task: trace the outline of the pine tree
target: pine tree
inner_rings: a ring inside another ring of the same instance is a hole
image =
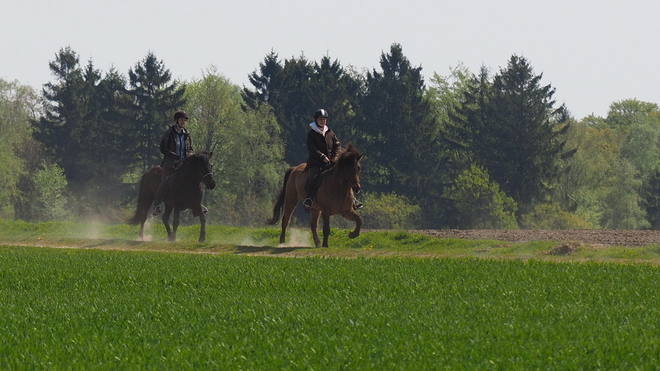
[[[285,160],[291,164],[295,164],[306,161],[308,154],[305,139],[315,111],[322,108],[328,111],[329,117],[328,125],[337,135],[343,146],[355,140],[354,121],[355,114],[354,109],[357,105],[358,82],[348,74],[337,60],[333,61],[327,56],[321,59],[320,63],[311,63],[303,57],[286,61],[283,74],[286,82],[283,89],[287,94],[283,105],[276,110],[286,143]]]
[[[280,62],[276,53],[272,50],[259,65],[259,71],[254,71],[249,77],[250,82],[253,86],[254,90],[243,88],[243,96],[247,106],[253,109],[258,109],[260,105],[267,104],[271,107],[282,130],[285,146],[285,161],[291,164],[297,164],[306,160],[306,152],[304,140],[304,136],[307,131],[306,126],[310,103],[310,83],[312,72],[312,68],[309,62],[303,57],[296,59],[285,60],[283,66]]]
[[[323,57],[320,63],[312,63],[302,56],[285,60],[282,66],[275,52],[271,52],[260,65],[259,71],[255,71],[248,77],[254,89],[243,88],[243,96],[248,107],[255,108],[262,104],[267,104],[271,106],[281,129],[285,144],[285,161],[292,165],[306,161],[308,154],[305,144],[305,138],[309,129],[308,124],[313,121],[313,113],[320,108],[328,109],[330,116],[329,125],[339,136],[343,143],[353,139],[354,131],[345,129],[352,128],[359,86],[357,81],[343,69],[338,61],[332,62],[329,57]]]
[[[469,77],[455,107],[449,108],[448,119],[443,128],[443,140],[449,148],[459,152],[467,157],[467,169],[475,159],[480,159],[488,157],[488,153],[494,145],[495,138],[490,131],[492,128],[489,121],[491,116],[492,83],[487,69],[482,67],[479,75]]]
[[[564,150],[566,140],[564,135],[569,126],[565,105],[555,109],[554,88],[550,85],[541,86],[542,74],[535,75],[532,68],[525,58],[514,55],[510,58],[506,69],[502,69],[494,78],[492,86],[492,94],[486,118],[487,131],[478,147],[476,160],[485,166],[491,178],[497,182],[505,193],[516,201],[519,206],[518,217],[532,210],[536,204],[544,202],[552,186],[556,183],[562,170],[560,158],[573,155],[571,151]]]
[[[491,80],[485,67],[464,92],[460,103],[446,127],[445,140],[451,148],[464,155],[470,161],[484,167],[491,179],[497,183],[507,196],[512,197],[518,205],[517,217],[532,210],[534,206],[547,200],[560,175],[564,171],[563,164],[576,151],[565,149],[566,137],[570,117],[564,105],[555,108],[554,94],[556,90],[550,85],[541,86],[542,75],[535,75],[532,68],[525,58],[512,55],[506,68],[502,70]]]
[[[424,83],[421,73],[421,67],[412,67],[399,44],[392,44],[389,54],[382,53],[380,64],[383,72],[374,71],[367,73],[365,91],[360,100],[363,114],[359,128],[364,138],[364,151],[368,157],[369,166],[365,166],[365,179],[369,179],[369,190],[384,193],[395,192],[415,200],[421,196],[424,185],[435,172],[435,167],[442,162],[438,156],[442,153],[439,140],[439,129],[432,113],[431,105],[424,97]]]
[[[49,155],[64,169],[68,178],[75,181],[78,177],[75,163],[80,150],[77,133],[82,130],[84,111],[83,107],[84,101],[82,97],[84,84],[83,73],[79,65],[79,56],[68,46],[58,52],[55,61],[48,62],[50,69],[56,80],[55,84],[50,82],[44,85],[43,92],[46,102],[45,115],[33,123],[35,128],[34,136],[39,142],[44,143],[44,147]]]
[[[329,111],[331,118],[329,124],[333,130],[344,144],[351,142],[357,143],[360,138],[357,135],[355,129],[355,118],[359,109],[358,97],[361,87],[360,81],[343,68],[338,60],[331,61],[330,57],[324,56],[319,63],[314,63],[314,73],[311,85],[312,107],[317,107],[314,111],[319,108],[323,108]]]
[[[282,133],[285,144],[285,161],[291,165],[295,165],[306,161],[308,154],[305,138],[309,129],[308,124],[313,120],[312,116],[316,109],[322,107],[313,107],[313,96],[316,92],[312,88],[312,82],[315,78],[313,66],[305,57],[300,57],[285,60],[284,67],[282,74],[283,82],[278,103],[272,107],[282,129]]]
[[[110,176],[114,177],[117,183],[121,183],[123,175],[130,171],[131,166],[138,164],[133,147],[127,144],[133,141],[134,136],[131,130],[127,130],[127,123],[132,122],[131,112],[132,104],[132,97],[126,89],[126,78],[113,68],[104,77],[96,87],[96,97],[98,101],[99,111],[97,120],[103,128],[103,135],[99,139],[104,143],[101,151],[97,147],[98,159],[105,177]]]
[[[242,91],[244,101],[250,107],[255,109],[262,104],[269,104],[273,107],[277,105],[277,101],[278,93],[281,92],[282,75],[283,67],[279,60],[278,54],[272,51],[265,57],[263,62],[259,64],[259,71],[254,71],[247,77],[255,90],[244,87]]]
[[[44,86],[43,93],[48,103],[44,116],[34,123],[34,138],[41,142],[53,161],[64,170],[70,189],[81,202],[77,204],[83,209],[87,207],[102,208],[116,201],[111,192],[118,189],[131,158],[128,153],[127,143],[129,138],[125,125],[127,120],[124,114],[128,102],[123,77],[113,70],[104,77],[91,61],[82,69],[79,65],[79,57],[71,48],[61,49],[55,60],[49,64],[51,69],[57,80]]]
[[[185,88],[177,81],[172,81],[170,70],[165,68],[163,60],[158,61],[155,55],[149,52],[145,58],[136,64],[134,68],[129,69],[129,91],[133,98],[133,105],[132,109],[135,122],[135,127],[126,130],[132,130],[136,140],[134,147],[141,162],[141,168],[145,170],[161,161],[162,157],[158,149],[161,137],[166,129],[173,124],[173,114],[178,110],[182,109],[185,104],[184,96]]]
[[[91,182],[100,184],[109,181],[95,178],[108,175],[103,167],[112,153],[111,145],[114,141],[109,129],[119,123],[111,123],[102,115],[117,108],[113,107],[113,103],[103,99],[102,95],[116,97],[117,90],[102,92],[104,81],[100,71],[94,67],[91,59],[84,69],[80,67],[77,54],[69,48],[65,48],[56,56],[56,60],[50,63],[51,70],[58,80],[54,83],[46,83],[43,92],[48,103],[44,117],[34,123],[35,130],[34,137],[41,142],[52,157],[64,170],[68,179],[74,186],[81,187]],[[115,87],[120,91],[124,88],[121,84]]]

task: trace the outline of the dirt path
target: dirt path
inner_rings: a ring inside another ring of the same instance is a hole
[[[427,234],[431,236],[447,238],[476,239],[491,239],[519,243],[537,240],[542,240],[562,242],[579,242],[592,244],[605,245],[639,246],[660,243],[660,231],[620,230],[596,230],[592,229],[586,230],[462,230],[452,229],[450,230],[416,230],[411,232]]]

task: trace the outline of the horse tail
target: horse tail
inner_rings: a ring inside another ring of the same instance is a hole
[[[137,207],[134,216],[126,220],[126,223],[130,225],[138,225],[143,223],[147,220],[148,213],[155,198],[158,185],[160,181],[161,173],[157,171],[160,167],[154,167],[142,176],[139,185],[139,192],[137,202]],[[155,187],[153,186],[155,181]]]
[[[286,191],[286,186],[289,178],[294,168],[292,167],[286,171],[283,182],[283,185],[278,195],[275,200],[275,203],[273,209],[273,217],[267,220],[267,224],[274,225],[278,223],[280,218],[285,199]]]

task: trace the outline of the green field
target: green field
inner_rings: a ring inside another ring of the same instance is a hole
[[[338,247],[329,249],[279,248],[266,244],[278,234],[269,230],[250,230],[261,245],[246,245],[149,242],[139,244],[122,238],[121,226],[110,227],[94,239],[77,236],[79,224],[21,224],[8,221],[0,239],[76,247],[64,249],[9,245],[0,246],[0,370],[67,369],[205,369],[231,370],[318,369],[376,370],[501,369],[655,369],[660,361],[660,267],[647,263],[627,264],[606,262],[544,261],[526,256],[546,247],[535,244],[506,247],[519,250],[525,258],[440,257],[443,252],[497,249],[494,241],[427,240],[427,237],[394,232],[368,234],[350,241],[337,230]],[[227,238],[238,238],[246,230],[225,228]],[[324,251],[323,255],[305,256],[288,253],[306,251]],[[376,250],[384,253],[374,255],[354,253]],[[429,257],[410,257],[409,252],[424,253]],[[267,256],[245,255],[266,252]]]

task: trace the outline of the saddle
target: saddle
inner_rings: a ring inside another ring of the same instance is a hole
[[[322,167],[318,174],[312,179],[308,179],[306,186],[306,191],[310,196],[310,198],[313,198],[321,184],[324,176],[335,164],[331,162]]]

